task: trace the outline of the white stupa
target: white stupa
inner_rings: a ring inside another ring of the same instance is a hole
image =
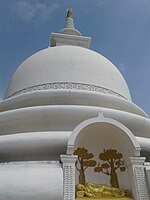
[[[129,190],[130,196],[137,200],[150,200],[150,120],[143,110],[132,102],[128,87],[123,77],[116,67],[107,59],[103,56],[89,49],[91,38],[82,36],[80,32],[75,29],[72,14],[72,10],[68,8],[65,27],[57,33],[51,33],[50,47],[36,53],[27,59],[21,64],[13,75],[6,91],[4,99],[0,104],[0,194],[0,200],[74,200],[75,196],[75,186],[78,182],[79,173],[76,169],[75,163],[78,157],[73,152],[78,148],[84,148],[93,153],[95,161],[99,163],[99,153],[109,149],[115,149],[123,155],[122,162],[126,170],[123,172],[117,171],[120,188],[125,188]],[[86,171],[86,181],[92,183],[110,185],[109,177],[101,173],[96,173],[91,166]]]

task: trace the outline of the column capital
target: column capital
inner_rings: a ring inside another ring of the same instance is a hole
[[[62,155],[60,156],[61,158],[61,162],[64,163],[70,163],[74,164],[76,161],[78,156],[76,155]]]
[[[137,165],[141,165],[139,166],[143,165],[143,167],[146,159],[145,157],[131,157],[126,161],[127,165],[133,165],[131,166],[135,165],[133,166]]]

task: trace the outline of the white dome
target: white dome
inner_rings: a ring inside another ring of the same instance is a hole
[[[57,88],[59,86],[55,84],[77,84],[77,87],[86,87],[96,87],[100,88],[104,90],[108,90],[107,93],[113,94],[113,93],[123,97],[128,100],[131,100],[130,93],[127,85],[123,77],[116,67],[107,59],[101,55],[95,52],[85,48],[73,46],[59,46],[55,47],[50,47],[36,53],[24,61],[18,68],[14,74],[11,79],[5,95],[5,99],[24,90],[24,92],[28,92],[28,88],[31,91],[32,86],[36,91],[36,86],[45,88],[48,86],[44,84],[50,84]]]

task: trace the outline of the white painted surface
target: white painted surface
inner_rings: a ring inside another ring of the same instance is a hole
[[[137,140],[140,145],[141,147],[142,145],[143,151],[144,151],[148,153],[149,151],[150,153],[150,138],[136,137]]]
[[[150,163],[145,163],[145,169],[147,181],[149,192],[149,196],[150,194]]]
[[[75,163],[76,161],[78,156],[76,155],[61,155],[61,161],[63,165],[63,178],[64,194],[63,192],[64,196],[64,200],[75,200]]]
[[[0,136],[0,162],[21,161],[30,161],[49,160],[60,160],[60,155],[62,154],[66,154],[66,151],[68,139],[71,133],[72,132],[52,132],[48,131],[50,132],[33,132],[16,134],[6,135]]]
[[[60,46],[67,45],[65,46],[69,45],[82,47],[87,48],[91,47],[90,46],[90,44],[91,38],[89,37],[82,36],[72,35],[74,34],[74,30],[78,31],[76,29],[72,30],[74,29],[68,29],[66,30],[67,29],[63,30],[64,33],[67,32],[71,33],[68,36],[68,34],[52,33],[51,32],[50,40],[51,38],[50,45],[51,47],[56,46]]]
[[[75,105],[94,106],[108,108],[124,111],[135,114],[140,115],[147,118],[148,117],[147,115],[142,109],[132,102],[112,95],[100,93],[92,91],[86,91],[63,89],[64,90],[58,89],[49,91],[44,90],[40,91],[33,91],[29,93],[26,93],[6,99],[0,103],[0,112],[19,108],[35,106],[54,105]]]
[[[59,164],[57,164],[50,162],[19,162],[15,163],[1,163],[0,166],[0,199],[3,200],[62,200],[63,198],[63,174],[62,169]]]
[[[141,152],[141,156],[142,156],[146,157],[146,161],[150,161],[150,138],[138,137],[136,137],[136,138],[138,142],[141,147],[142,151]]]
[[[5,97],[7,97],[18,91],[32,86],[46,83],[67,82],[72,82],[79,83],[90,84],[106,88],[118,93],[126,98],[130,101],[130,93],[127,85],[123,77],[116,67],[107,59],[103,56],[91,50],[79,47],[71,46],[60,46],[58,47],[50,47],[39,52],[30,57],[21,64],[12,77],[9,84]]]
[[[52,106],[37,106],[17,109],[4,112],[0,112],[0,134],[2,135],[7,134],[11,134],[23,132],[48,131],[72,131],[77,125],[83,121],[96,116],[100,112],[104,113],[105,117],[111,118],[123,124],[130,129],[133,134],[140,137],[150,138],[150,119],[141,116],[126,112],[112,109],[90,106],[83,106],[61,105],[63,106],[57,105]]]
[[[90,144],[96,147],[100,144],[102,146],[102,150],[106,146],[108,148],[117,144],[122,148],[124,148],[125,153],[124,154],[126,153],[126,157],[131,156],[140,156],[140,152],[141,148],[133,134],[127,127],[117,121],[110,118],[103,117],[103,113],[99,113],[97,117],[86,120],[79,124],[73,131],[69,139],[67,149],[67,153],[69,154],[73,154],[75,144],[77,147],[76,143],[80,143],[82,138],[84,137],[84,140],[82,139],[84,143],[92,143]],[[88,135],[93,138],[88,140]],[[125,141],[123,145],[121,141]],[[112,138],[112,140],[107,139]],[[113,139],[114,136],[115,139]],[[90,141],[94,140],[93,141],[93,142]],[[118,144],[117,143],[118,140]]]
[[[146,176],[144,169],[144,167],[145,157],[129,157],[127,164],[128,164],[129,173],[130,179],[130,183],[132,187],[132,194],[135,200],[149,200],[150,198],[148,189],[147,185]]]

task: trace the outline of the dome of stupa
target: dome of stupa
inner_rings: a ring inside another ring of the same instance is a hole
[[[36,53],[27,59],[21,64],[12,77],[9,84],[5,97],[7,98],[21,91],[27,92],[31,90],[32,87],[35,92],[37,86],[37,91],[40,86],[44,88],[49,87],[58,87],[59,84],[65,83],[69,90],[69,84],[78,84],[77,86],[81,89],[83,89],[79,87],[96,90],[100,89],[106,90],[111,93],[116,95],[121,96],[130,101],[130,94],[126,83],[123,77],[116,67],[107,59],[103,56],[91,50],[82,47],[72,46],[58,46],[56,47],[50,47]]]

